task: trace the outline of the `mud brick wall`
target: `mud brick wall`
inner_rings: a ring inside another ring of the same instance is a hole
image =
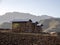
[[[19,34],[7,33],[0,33],[0,45],[60,45],[60,36],[49,36],[37,35],[33,35],[23,34]]]

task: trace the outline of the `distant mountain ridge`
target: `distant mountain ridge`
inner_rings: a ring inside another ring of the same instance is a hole
[[[57,18],[45,15],[39,16],[37,16],[27,13],[14,12],[9,12],[1,16],[0,17],[0,28],[8,29],[12,29],[12,22],[10,22],[15,20],[13,19],[32,19],[32,21],[37,21],[41,24],[42,22],[43,26],[42,29],[43,27],[43,32],[60,32],[60,18]]]
[[[38,21],[43,20],[53,18],[53,17],[45,15],[40,16],[36,16],[28,13],[24,13],[16,12],[7,12],[7,13],[1,16],[0,17],[0,25],[1,23],[0,28],[5,28],[3,29],[8,28],[12,28],[11,25],[12,27],[11,22],[12,21],[14,21],[14,19],[32,19],[32,21],[36,21],[40,22]]]
[[[9,22],[15,19],[32,19],[34,21],[38,21],[51,18],[53,17],[45,15],[41,16],[37,16],[27,13],[14,12],[9,12],[1,16],[0,17],[0,23],[7,22]]]
[[[12,29],[12,25],[11,21],[14,21],[14,19],[32,19],[34,21],[38,21],[38,22],[43,24],[43,25],[42,29],[43,27],[43,32],[60,32],[60,18],[56,18],[49,16],[45,15],[39,16],[37,16],[27,13],[14,12],[9,12],[1,16],[0,17],[0,24],[1,22],[0,28],[8,29]]]

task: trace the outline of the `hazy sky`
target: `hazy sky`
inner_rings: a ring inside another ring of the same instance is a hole
[[[39,15],[47,15],[56,17],[60,17],[60,0],[0,0],[0,15],[1,15],[7,12],[11,12],[15,11],[19,12],[30,13],[38,16]]]

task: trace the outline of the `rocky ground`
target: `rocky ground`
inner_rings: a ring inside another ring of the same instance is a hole
[[[4,33],[0,32],[0,45],[60,45],[60,36],[44,36],[40,34],[35,34],[31,33],[33,34],[29,33]]]

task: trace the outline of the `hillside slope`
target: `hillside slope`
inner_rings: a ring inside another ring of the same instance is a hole
[[[53,17],[45,15],[41,16],[36,16],[32,14],[26,13],[14,12],[7,12],[7,13],[1,16],[0,17],[0,23],[7,22],[9,22],[15,19],[32,19],[34,21],[38,21],[44,19],[48,19]]]
[[[24,13],[16,12],[7,12],[7,13],[1,16],[0,17],[0,28],[5,28],[3,29],[7,28],[11,28],[12,24],[11,26],[11,22],[15,20],[16,19],[33,19],[31,20],[35,22],[36,21],[40,21],[41,20],[53,18],[53,17],[45,15],[40,16],[36,16],[28,13]]]
[[[60,32],[60,18],[53,18],[51,19],[41,20],[41,22],[42,22],[44,26],[43,27],[43,32]]]

